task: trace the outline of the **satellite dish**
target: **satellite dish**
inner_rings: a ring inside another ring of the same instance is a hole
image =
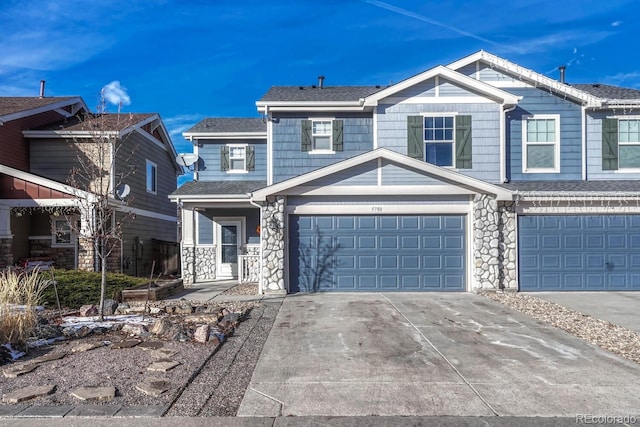
[[[189,167],[196,163],[197,162],[199,158],[197,154],[191,153],[183,153],[178,155],[176,158],[176,161],[180,166]]]
[[[125,184],[121,184],[116,187],[115,191],[115,195],[119,200],[123,200],[129,195],[130,191],[131,190],[129,185]]]

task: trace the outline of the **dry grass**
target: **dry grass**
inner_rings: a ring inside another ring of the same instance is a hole
[[[41,303],[43,290],[48,286],[49,281],[46,275],[39,275],[39,270],[35,269],[31,272],[17,273],[11,270],[0,271],[0,344],[9,343],[19,348],[24,349],[26,345],[26,341],[37,323],[36,307]]]

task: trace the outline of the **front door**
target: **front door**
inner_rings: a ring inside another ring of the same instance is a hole
[[[238,265],[238,257],[241,244],[241,222],[237,221],[220,221],[218,224],[218,234],[219,238],[218,251],[218,269],[217,278],[224,279],[237,277]]]

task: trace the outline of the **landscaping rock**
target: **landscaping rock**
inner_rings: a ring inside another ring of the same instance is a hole
[[[139,340],[126,340],[112,344],[112,349],[118,349],[131,348],[136,346],[140,344],[142,342]]]
[[[4,376],[8,378],[16,378],[21,375],[28,373],[36,369],[41,364],[37,363],[31,363],[17,366],[7,369],[3,371]]]
[[[56,387],[55,385],[47,385],[43,386],[31,386],[16,390],[12,392],[5,395],[3,399],[5,403],[18,403],[35,398],[40,396],[47,395],[53,393]]]
[[[113,399],[115,396],[116,391],[115,387],[81,387],[72,391],[70,395],[79,399],[87,401],[92,400],[96,400],[101,401]]]
[[[83,352],[88,351],[104,346],[104,342],[88,342],[86,343],[82,343],[72,348],[71,351],[73,353]]]
[[[98,314],[98,309],[95,305],[91,304],[92,305],[84,305],[80,307],[80,316],[85,317],[90,317],[97,316]]]
[[[55,325],[50,325],[40,325],[37,329],[36,334],[38,338],[43,339],[49,339],[56,338],[62,335],[62,330],[59,326]]]
[[[164,343],[157,341],[142,341],[137,347],[142,349],[145,350],[156,350],[163,347]]]
[[[31,363],[42,363],[61,359],[67,355],[67,353],[65,352],[60,351],[58,352],[54,352],[43,355],[33,359]]]
[[[140,384],[136,385],[136,389],[148,395],[152,396],[157,397],[161,395],[165,392],[170,389],[170,382],[166,380],[157,378],[145,378]]]
[[[119,303],[116,309],[116,314],[125,314],[127,309],[131,308],[129,307],[131,306],[127,303]]]
[[[231,313],[224,315],[221,321],[224,322],[228,322],[235,323],[239,322],[241,314],[236,312],[232,312],[234,313]]]
[[[153,325],[150,330],[150,332],[156,335],[164,335],[168,333],[172,326],[173,325],[171,321],[165,317],[158,319]]]
[[[210,328],[208,324],[207,324],[197,327],[194,333],[194,337],[195,341],[202,343],[206,343],[208,341],[209,335],[209,330]]]
[[[115,314],[118,307],[118,302],[112,299],[105,299],[103,302],[103,315],[108,316],[114,315]]]
[[[160,359],[153,362],[147,369],[149,371],[167,372],[180,364],[180,362],[174,361],[167,359]]]
[[[185,303],[181,304],[181,305],[174,307],[174,314],[191,314],[194,312],[194,308],[192,305]]]
[[[140,324],[126,324],[122,326],[121,332],[136,336],[141,336],[147,333],[148,333],[147,329],[144,325]]]
[[[79,338],[83,338],[89,335],[93,332],[91,328],[90,328],[85,325],[84,325],[75,330],[75,336]]]

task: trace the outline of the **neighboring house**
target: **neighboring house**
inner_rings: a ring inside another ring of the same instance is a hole
[[[234,119],[217,132],[214,125],[226,119],[206,119],[184,135],[193,142],[198,159],[193,182],[188,183],[169,196],[182,207],[182,247],[183,273],[186,283],[215,279],[223,266],[225,278],[254,235],[254,226],[260,217],[259,279],[262,292],[335,291],[471,291],[483,289],[556,290],[640,290],[640,91],[604,85],[572,85],[555,80],[482,50],[445,66],[438,66],[390,86],[325,86],[322,77],[315,86],[272,87],[256,104],[265,121]],[[256,170],[249,170],[249,161],[231,167],[226,160],[247,158],[251,150]],[[224,228],[231,223],[236,224],[236,234]],[[236,143],[245,148],[235,152]]]
[[[121,241],[107,262],[109,271],[146,276],[150,274],[153,260],[157,260],[155,274],[178,269],[177,259],[172,267],[166,254],[177,245],[176,208],[166,197],[176,189],[176,176],[184,171],[175,161],[176,154],[169,136],[158,114],[107,114],[100,116],[91,114],[80,97],[52,98],[42,96],[38,98],[0,98],[0,138],[4,153],[0,161],[0,237],[2,245],[0,262],[4,267],[29,259],[52,260],[57,268],[77,268],[91,270],[99,268],[91,246],[73,233],[69,220],[84,225],[91,221],[92,213],[83,209],[87,200],[95,200],[95,194],[85,191],[88,187],[69,185],[71,171],[90,158],[87,146],[95,145],[96,138],[108,136],[109,141],[118,141],[120,148],[116,151],[112,147],[105,165],[112,165],[113,169],[105,172],[104,184],[110,193],[109,203],[116,211],[115,221],[127,218]],[[122,196],[126,193],[125,202],[118,199],[118,190]]]

